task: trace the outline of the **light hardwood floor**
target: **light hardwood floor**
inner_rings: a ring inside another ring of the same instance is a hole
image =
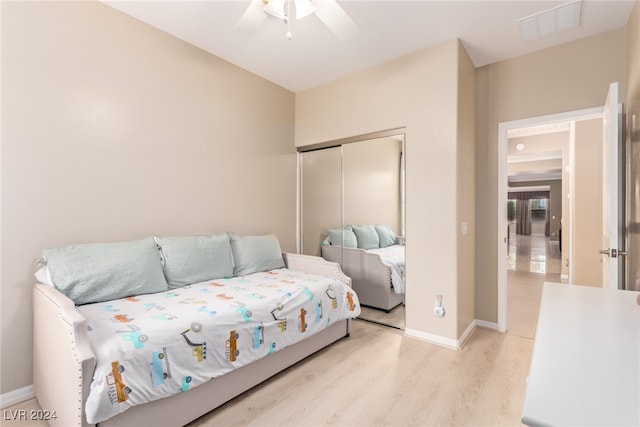
[[[359,320],[353,321],[351,335],[301,362],[190,424],[189,427],[238,426],[316,426],[327,425],[350,426],[519,426],[532,350],[543,281],[559,281],[559,274],[551,271],[547,274],[531,272],[531,267],[541,268],[540,247],[535,243],[527,256],[526,243],[521,243],[517,249],[518,263],[525,268],[509,270],[508,330],[506,334],[477,328],[461,351],[456,351],[404,336],[402,331]],[[2,420],[2,426],[41,427],[46,423]],[[37,402],[32,400],[5,410],[38,408]],[[558,267],[551,255],[546,271]]]

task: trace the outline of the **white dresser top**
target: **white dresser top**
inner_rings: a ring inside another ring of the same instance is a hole
[[[544,283],[543,293],[522,419],[523,424],[534,426],[598,425],[603,426],[640,425],[640,307],[636,302],[637,292],[623,291],[564,284]]]

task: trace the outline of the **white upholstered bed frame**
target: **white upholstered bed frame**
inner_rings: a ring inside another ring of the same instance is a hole
[[[322,247],[322,257],[326,260],[340,264],[344,273],[352,279],[352,287],[358,296],[361,305],[389,311],[404,302],[404,294],[398,294],[391,288],[391,268],[383,263],[380,255],[368,252],[363,249],[355,248],[344,248],[340,246],[326,245]]]
[[[56,412],[57,419],[49,421],[52,426],[88,426],[83,409],[89,390],[96,362],[87,334],[85,318],[76,310],[73,302],[51,286],[36,283],[33,289],[34,323],[33,379],[35,392],[39,405],[44,409]],[[98,425],[103,426],[182,426],[203,415],[281,371],[334,342],[349,335],[349,320],[343,320],[302,341],[183,393],[134,407]],[[285,263],[290,269],[339,277],[348,283],[352,282],[341,270],[338,264],[316,257],[294,254],[284,254]]]

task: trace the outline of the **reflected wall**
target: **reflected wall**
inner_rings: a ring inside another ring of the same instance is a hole
[[[341,146],[300,153],[301,187],[301,246],[303,254],[321,256],[321,249],[322,241],[327,237],[327,229],[341,228],[342,220],[342,173]]]

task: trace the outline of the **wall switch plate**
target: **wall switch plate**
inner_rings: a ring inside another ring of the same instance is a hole
[[[466,235],[468,231],[468,227],[466,222],[462,222],[461,227],[461,231],[462,235]]]

